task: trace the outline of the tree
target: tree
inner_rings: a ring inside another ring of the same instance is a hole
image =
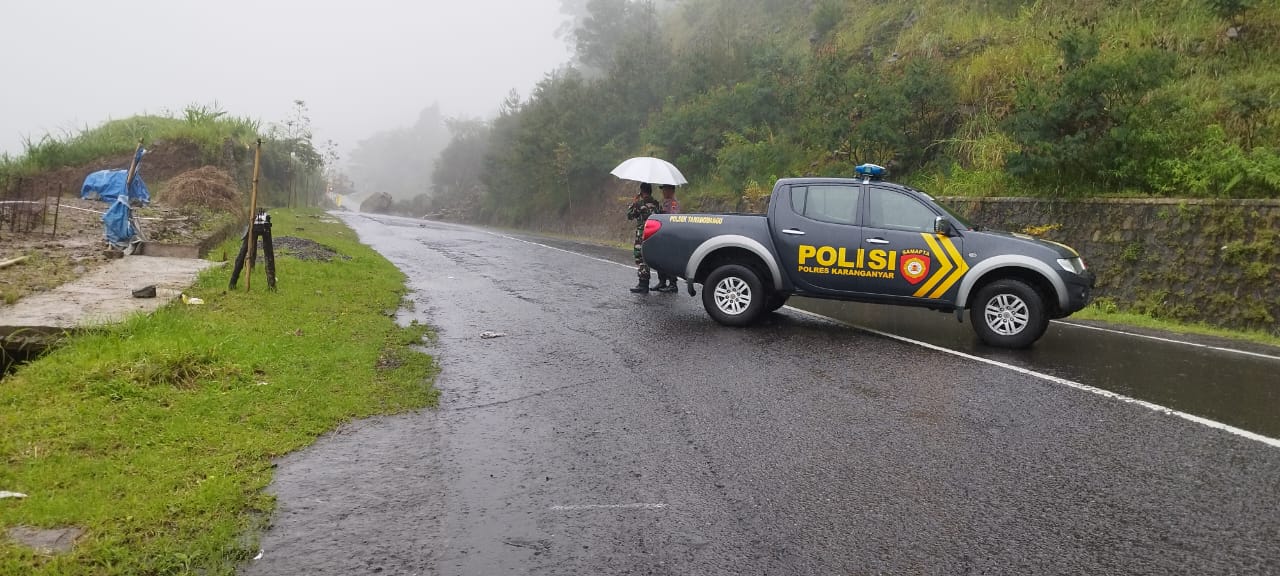
[[[482,180],[486,165],[491,129],[488,123],[478,120],[467,120],[451,119],[446,122],[452,138],[449,144],[442,152],[432,174],[432,201],[431,206],[433,211],[455,211],[467,218],[476,217],[485,191]]]
[[[398,199],[409,199],[428,191],[432,182],[432,172],[439,155],[449,143],[449,132],[438,105],[433,105],[422,110],[416,122],[410,127],[377,133],[359,142],[350,155],[350,171],[358,185],[365,191],[387,193]]]
[[[572,215],[573,209],[573,204],[572,187],[570,179],[573,171],[573,156],[572,149],[568,143],[562,141],[556,146],[554,154],[554,161],[557,174],[563,180],[565,192],[567,200],[567,208],[570,215]]]
[[[621,41],[629,32],[629,17],[632,12],[630,0],[587,0],[585,7],[587,12],[573,34],[577,61],[585,68],[598,72],[606,71],[611,67]]]
[[[957,97],[946,70],[935,60],[920,58],[911,61],[907,66],[903,77],[894,87],[899,89],[907,106],[908,115],[902,128],[905,141],[897,156],[905,170],[921,169],[938,154],[940,148],[936,145],[955,130],[957,115],[956,111]]]
[[[310,183],[318,181],[317,177],[324,164],[324,159],[313,143],[313,133],[307,105],[304,100],[298,99],[293,101],[289,115],[281,122],[271,124],[266,135],[262,155],[263,198],[264,204],[292,205],[299,188],[306,194]]]
[[[1006,159],[1009,173],[1032,183],[1061,190],[1090,188],[1149,187],[1160,162],[1174,154],[1179,144],[1162,135],[1178,134],[1171,125],[1180,115],[1180,101],[1157,90],[1175,76],[1176,56],[1156,49],[1138,49],[1102,58],[1097,37],[1088,31],[1077,30],[1064,35],[1058,43],[1064,60],[1060,77],[1024,84],[1018,92],[1015,110],[1005,124],[1020,149]]]

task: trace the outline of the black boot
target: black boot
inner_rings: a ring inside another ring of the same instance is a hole
[[[630,292],[635,293],[648,293],[650,289],[647,279],[640,279],[637,286],[630,289]]]

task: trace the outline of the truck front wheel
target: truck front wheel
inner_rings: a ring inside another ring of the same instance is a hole
[[[730,326],[745,326],[755,321],[762,313],[764,309],[766,296],[759,275],[748,267],[734,264],[720,266],[712,271],[705,282],[702,297],[705,308],[710,316],[719,323]]]
[[[1027,348],[1041,337],[1047,328],[1048,319],[1042,297],[1035,289],[1020,280],[1012,279],[1001,279],[988,284],[978,291],[971,309],[971,320],[980,339],[989,345],[1006,348]]]

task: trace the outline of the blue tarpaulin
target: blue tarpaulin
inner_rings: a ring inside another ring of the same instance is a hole
[[[126,245],[137,235],[136,231],[130,220],[130,209],[126,200],[122,197],[117,196],[116,200],[104,215],[102,219],[104,224],[106,239],[113,245]]]
[[[90,199],[94,197],[113,204],[102,217],[107,241],[112,245],[118,247],[126,247],[137,239],[138,231],[132,221],[130,202],[135,201],[146,204],[150,201],[149,192],[139,172],[145,150],[139,147],[133,159],[134,172],[132,180],[128,180],[128,170],[103,170],[92,173],[86,178],[82,187],[81,199]]]
[[[90,174],[85,180],[82,188],[81,197],[85,199],[92,199],[96,197],[106,202],[114,201],[125,192],[125,182],[128,170],[101,170]],[[135,173],[127,198],[149,204],[150,199],[148,190],[140,175]]]

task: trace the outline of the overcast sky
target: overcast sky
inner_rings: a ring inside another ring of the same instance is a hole
[[[218,103],[229,112],[270,121],[284,119],[294,98],[307,101],[318,140],[335,139],[345,153],[360,139],[378,131],[412,124],[423,107],[438,101],[445,116],[490,116],[512,87],[525,96],[539,79],[570,58],[567,46],[554,32],[567,19],[559,10],[560,0],[220,0],[214,3],[179,0],[0,0],[0,152],[20,153],[22,139],[140,113],[181,110],[190,103]]]

